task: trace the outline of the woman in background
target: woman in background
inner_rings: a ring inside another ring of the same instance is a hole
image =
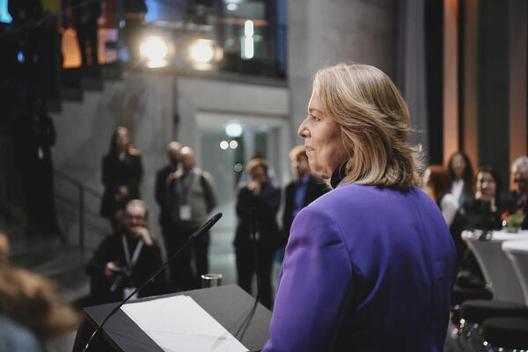
[[[450,156],[447,167],[449,179],[449,186],[450,192],[454,195],[458,202],[460,207],[466,199],[470,199],[473,197],[474,183],[474,175],[472,165],[468,156],[463,151],[458,151]]]
[[[500,177],[497,171],[490,166],[480,166],[477,172],[475,180],[475,193],[474,198],[468,200],[463,204],[460,212],[463,216],[465,220],[465,229],[498,230],[502,228],[501,214],[506,210],[511,208],[511,202],[506,195],[502,193],[502,185]]]
[[[424,171],[424,184],[426,192],[437,204],[440,208],[443,216],[448,226],[451,226],[455,217],[458,207],[458,201],[454,195],[449,192],[448,183],[448,174],[441,165],[431,165]]]
[[[251,292],[252,275],[256,274],[260,291],[259,301],[270,310],[272,306],[272,297],[271,274],[274,253],[280,242],[280,235],[278,223],[276,218],[280,203],[281,194],[280,189],[274,186],[270,181],[267,162],[260,158],[255,158],[248,163],[247,168],[250,178],[248,183],[239,190],[236,205],[236,210],[238,221],[234,243],[235,248],[238,283],[246,292]],[[252,229],[256,232],[256,237],[253,241],[250,233]],[[250,212],[253,208],[254,222],[252,225]]]
[[[142,163],[140,153],[132,145],[129,140],[129,135],[127,127],[117,127],[113,132],[110,145],[109,152],[103,159],[102,166],[102,181],[104,186],[104,190],[100,212],[102,216],[109,219],[114,226],[115,222],[115,215],[119,209],[123,209],[127,202],[132,199],[140,199],[139,188],[143,173]]]

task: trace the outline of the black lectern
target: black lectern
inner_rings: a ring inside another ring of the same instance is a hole
[[[236,285],[228,285],[218,287],[189,291],[168,295],[141,299],[142,301],[153,300],[163,297],[178,295],[188,295],[194,300],[247,348],[251,351],[262,349],[268,337],[268,327],[271,317],[271,312],[260,304],[254,306],[254,298]],[[163,350],[120,309],[113,317],[108,320],[100,333],[99,337],[93,340],[89,351],[124,351],[128,352],[151,351],[163,352]],[[85,319],[78,332],[73,352],[82,351],[87,340],[96,327],[112,309],[116,304],[106,304],[84,308]]]

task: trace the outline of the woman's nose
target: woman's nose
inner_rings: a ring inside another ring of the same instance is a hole
[[[307,136],[307,132],[308,132],[306,127],[305,126],[306,119],[302,121],[299,127],[297,132],[298,136],[302,138],[306,138]]]

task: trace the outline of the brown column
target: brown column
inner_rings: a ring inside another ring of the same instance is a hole
[[[464,114],[463,115],[462,148],[468,155],[473,163],[474,169],[478,164],[479,159],[478,146],[478,88],[477,84],[478,60],[478,13],[477,0],[464,0],[464,46],[464,61],[463,65],[464,73],[464,89],[463,94],[464,98],[463,107]]]
[[[444,50],[443,77],[443,157],[445,164],[451,154],[459,149],[459,130],[458,119],[459,117],[458,110],[458,42],[457,38],[458,32],[458,0],[444,0],[444,39],[443,46]]]
[[[527,154],[527,23],[527,6],[526,1],[520,0],[508,0],[509,7],[510,29],[510,66],[509,89],[510,93],[509,110],[510,114],[509,119],[509,155],[510,165],[517,157]]]

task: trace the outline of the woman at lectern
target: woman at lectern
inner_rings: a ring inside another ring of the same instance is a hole
[[[418,187],[420,180],[416,158],[419,152],[407,142],[410,131],[408,109],[397,88],[386,74],[372,66],[357,64],[340,64],[316,72],[307,116],[298,129],[299,136],[303,138],[311,169],[328,181],[334,189],[299,212],[293,223],[288,242],[270,328],[270,338],[262,351],[402,351],[409,352],[442,351],[448,322],[451,290],[456,270],[456,252],[447,226],[436,204]]]

